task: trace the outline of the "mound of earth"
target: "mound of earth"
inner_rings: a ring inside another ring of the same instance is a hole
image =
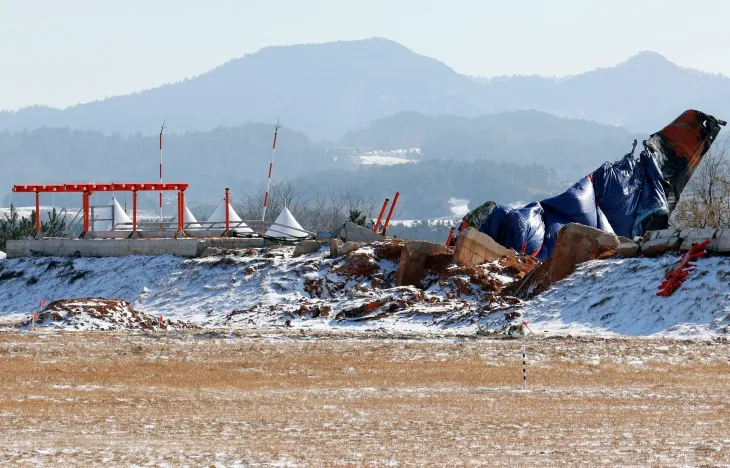
[[[99,298],[83,298],[60,300],[53,302],[42,310],[35,321],[35,327],[85,331],[119,330],[140,329],[144,330],[193,328],[190,324],[180,321],[155,318],[145,313],[136,311],[129,303],[123,300],[111,300]],[[32,318],[20,327],[27,328],[32,327]]]
[[[24,322],[37,305],[38,298],[45,298],[51,303],[41,315],[38,325],[76,330],[102,330],[156,327],[156,318],[160,315],[204,327],[256,328],[286,326],[331,328],[351,325],[427,331],[431,327],[472,327],[476,323],[504,321],[502,309],[514,305],[513,290],[534,263],[534,259],[516,256],[472,267],[454,265],[452,251],[434,253],[426,259],[424,275],[418,286],[396,286],[396,276],[405,240],[365,244],[344,243],[341,255],[334,258],[324,249],[294,257],[294,246],[247,249],[211,249],[203,258],[187,259],[171,256],[137,256],[102,258],[31,258],[6,260],[0,273],[0,318]],[[107,297],[121,300],[109,302],[104,299],[74,299]]]

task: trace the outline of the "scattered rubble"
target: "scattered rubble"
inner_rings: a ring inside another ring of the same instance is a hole
[[[297,257],[303,255],[314,253],[326,245],[325,241],[313,240],[305,240],[296,245],[292,256]]]
[[[345,242],[339,239],[331,239],[330,242],[330,258],[337,258],[367,245],[367,243],[363,242],[350,242],[352,241]]]
[[[574,223],[570,223],[562,227],[558,232],[553,253],[550,258],[536,268],[524,290],[527,297],[542,292],[552,284],[563,279],[572,273],[577,265],[592,260],[608,258],[616,253],[619,242],[615,234],[605,232],[595,228]]]
[[[371,243],[381,241],[386,238],[380,234],[376,233],[371,230],[351,222],[348,222],[340,229],[339,236],[343,241],[364,242]]]
[[[106,331],[132,329],[149,330],[161,329],[162,330],[175,329],[198,328],[193,325],[182,321],[156,318],[145,313],[136,311],[129,303],[123,300],[113,300],[98,298],[81,298],[55,301],[45,307],[38,315],[36,321],[30,318],[20,326],[26,329],[33,327],[86,331]]]
[[[398,269],[396,275],[396,286],[419,286],[423,278],[427,259],[430,254],[442,252],[448,249],[445,245],[422,241],[413,241],[408,243],[401,250]]]
[[[478,265],[486,262],[493,261],[506,256],[510,256],[515,254],[513,250],[507,249],[496,242],[489,236],[473,228],[468,228],[457,238],[455,249],[454,258],[454,262],[458,264],[473,265]]]
[[[619,243],[617,236],[573,223],[560,230],[552,259],[541,264],[536,258],[496,247],[490,237],[467,232],[458,249],[438,244],[384,238],[372,243],[332,240],[329,253],[324,242],[310,253],[294,256],[295,246],[279,246],[245,249],[210,248],[203,257],[189,260],[172,257],[101,259],[36,259],[10,260],[0,265],[0,301],[3,313],[24,320],[37,300],[53,290],[67,298],[50,304],[41,314],[36,326],[74,330],[158,329],[157,315],[164,310],[166,328],[186,328],[192,323],[205,327],[280,327],[287,323],[293,327],[335,327],[356,324],[374,329],[392,325],[403,330],[421,327],[478,327],[484,333],[494,333],[529,311],[521,299],[549,289],[550,298],[556,295],[550,286],[571,274],[576,266],[596,259],[598,264],[620,261],[637,261],[637,269],[652,259],[625,259],[616,257],[641,254],[641,245],[654,240],[673,239],[683,242],[712,234],[712,243],[724,238],[724,231],[657,231],[640,240]],[[93,299],[106,293],[125,300]],[[168,322],[167,314],[185,322]],[[475,265],[479,257],[493,258]],[[597,306],[588,303],[591,313]]]
[[[707,250],[712,254],[730,254],[730,230],[720,229],[682,229],[670,228],[661,230],[647,232],[642,238],[627,242],[623,242],[616,248],[616,253],[619,257],[630,258],[638,256],[651,257],[657,257],[672,252],[687,252],[693,244],[701,243],[706,240],[710,240]]]
[[[627,258],[631,258],[639,256],[640,245],[636,242],[631,241],[629,242],[624,242],[619,244],[616,250],[617,255],[621,257]]]

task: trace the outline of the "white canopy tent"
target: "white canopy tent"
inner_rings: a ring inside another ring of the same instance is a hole
[[[183,219],[184,225],[184,229],[200,229],[201,227],[198,221],[186,205],[184,208],[184,214]],[[173,229],[177,229],[177,224],[173,225]],[[177,216],[175,220],[177,223]]]
[[[124,231],[132,231],[132,219],[126,214],[124,210],[113,196],[108,206],[94,212],[94,216],[93,231],[111,231],[115,230]],[[128,223],[121,226],[120,223]]]
[[[204,228],[211,229],[225,229],[226,204],[224,199],[216,209],[213,214],[206,220],[215,224],[206,224]],[[253,233],[253,230],[244,223],[241,223],[242,220],[229,203],[228,206],[229,221],[231,229],[241,233]]]
[[[287,238],[300,238],[307,237],[308,233],[304,232],[302,227],[293,216],[286,206],[285,206],[274,222],[274,224],[266,231],[265,235],[270,237]]]

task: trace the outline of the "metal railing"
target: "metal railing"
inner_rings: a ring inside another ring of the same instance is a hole
[[[279,238],[297,238],[301,239],[316,237],[317,233],[269,221],[263,222],[259,220],[229,221],[229,229],[245,236]],[[183,231],[191,237],[217,237],[225,232],[225,222],[214,221],[183,222]],[[158,237],[163,234],[178,233],[178,221],[143,221],[137,223],[137,232],[143,237]],[[116,223],[113,227],[114,231],[124,232],[128,233],[132,231],[132,223]]]

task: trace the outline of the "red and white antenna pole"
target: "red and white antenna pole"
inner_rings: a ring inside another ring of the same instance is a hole
[[[160,154],[159,173],[160,183],[162,186],[163,180],[163,133],[165,126],[166,119],[164,119],[161,128],[159,136],[159,150]],[[161,189],[159,195],[160,222],[161,224],[163,221],[163,194]]]
[[[261,224],[261,229],[263,233],[264,227],[265,217],[268,204],[269,194],[273,164],[275,156],[276,146],[278,131],[281,127],[279,123],[279,119],[277,119],[277,123],[275,127],[275,131],[273,139],[272,152],[272,157],[269,168],[268,175],[267,187],[263,204],[263,210]]]

